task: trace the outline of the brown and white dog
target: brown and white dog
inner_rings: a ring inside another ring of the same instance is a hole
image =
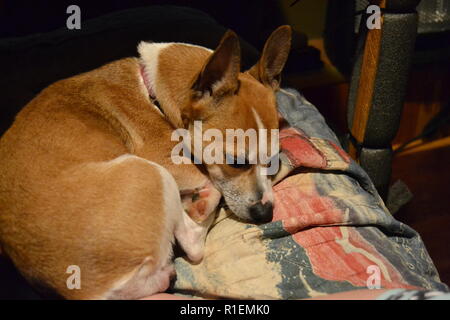
[[[213,217],[212,213],[223,195],[230,209],[241,219],[256,222],[270,221],[272,214],[272,195],[270,179],[259,174],[262,164],[246,165],[211,164],[199,166],[192,164],[173,164],[171,152],[177,142],[170,139],[173,129],[180,128],[191,130],[194,120],[201,120],[204,128],[215,128],[223,132],[229,128],[278,129],[275,95],[281,72],[287,58],[290,46],[290,27],[284,26],[275,30],[266,43],[260,61],[247,72],[240,73],[240,51],[238,37],[231,30],[225,34],[215,51],[193,45],[178,43],[140,43],[138,50],[141,58],[128,58],[111,63],[93,71],[57,82],[45,89],[19,113],[13,125],[0,140],[0,249],[32,284],[50,289],[65,298],[82,299],[137,298],[166,290],[174,271],[171,262],[173,241],[175,237],[193,262],[202,260],[205,236]],[[81,288],[72,289],[66,284],[68,266],[77,266],[81,272]]]

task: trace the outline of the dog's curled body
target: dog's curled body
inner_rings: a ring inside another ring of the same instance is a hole
[[[3,253],[7,255],[30,282],[42,283],[66,298],[136,298],[166,290],[171,272],[170,262],[174,232],[178,226],[180,235],[194,233],[179,240],[194,260],[200,258],[199,248],[192,244],[182,243],[198,236],[194,223],[186,230],[187,217],[182,208],[177,183],[163,167],[147,160],[156,157],[155,153],[171,155],[170,136],[164,137],[164,133],[171,134],[170,125],[154,110],[143,91],[137,59],[129,58],[112,63],[96,70],[57,82],[44,90],[19,113],[13,125],[0,140],[0,239]],[[79,266],[81,289],[69,289],[66,282],[71,274],[66,272],[69,266]],[[190,169],[190,182],[195,188],[206,178],[192,165]],[[152,134],[155,138],[151,149],[146,142]],[[145,133],[138,128],[146,128]],[[165,159],[160,154],[157,159]]]
[[[95,70],[56,82],[45,89],[18,114],[12,126],[0,139],[0,249],[30,282],[46,287],[63,297],[77,299],[138,298],[166,289],[174,269],[171,265],[172,245],[175,237],[192,262],[201,260],[207,230],[222,194],[232,211],[243,220],[267,223],[272,217],[272,194],[270,178],[260,174],[263,163],[240,167],[224,163],[205,165],[201,168],[192,163],[175,164],[171,157],[173,148],[179,141],[172,141],[172,131],[181,127],[192,132],[194,122],[200,120],[206,128],[215,128],[224,133],[229,128],[278,130],[275,92],[279,86],[280,74],[289,53],[291,28],[284,26],[274,31],[266,43],[261,58],[256,65],[246,72],[240,72],[240,53],[238,36],[232,32],[226,33],[215,51],[191,45],[175,43],[163,44],[144,43],[139,46],[140,59],[128,58],[113,62]],[[79,284],[73,288],[71,270],[78,270]],[[158,109],[149,96],[154,94],[162,107]],[[198,191],[198,196],[188,197],[192,190]]]

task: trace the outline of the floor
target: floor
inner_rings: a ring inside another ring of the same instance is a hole
[[[395,156],[393,163],[393,173],[392,180],[402,179],[414,195],[413,199],[395,214],[396,219],[410,226],[419,232],[438,270],[442,281],[450,286],[450,181],[450,145],[448,145],[428,150],[402,155]]]

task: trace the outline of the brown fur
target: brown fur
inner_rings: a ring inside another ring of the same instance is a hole
[[[135,135],[142,134],[138,131],[127,130],[127,126],[139,128],[136,123],[150,121],[131,108],[124,106],[148,107],[148,103],[138,91],[136,71],[138,67],[136,59],[125,59],[88,73],[56,83],[45,90],[18,115],[14,124],[2,138],[0,144],[0,153],[3,160],[0,168],[1,196],[0,234],[5,253],[10,256],[21,272],[30,279],[38,278],[69,298],[96,296],[105,290],[111,280],[130,272],[148,256],[158,259],[158,239],[163,231],[161,213],[161,181],[155,180],[155,174],[135,161],[127,161],[109,169],[106,162],[124,153],[145,153],[144,145]],[[70,265],[78,265],[83,271],[83,290],[68,290],[65,281],[55,281],[67,278],[66,269]],[[139,187],[140,193],[133,190]]]

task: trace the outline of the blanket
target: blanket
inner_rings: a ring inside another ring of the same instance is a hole
[[[448,287],[440,282],[438,274],[418,233],[406,225],[398,221],[390,214],[367,175],[357,163],[353,161],[341,147],[338,140],[316,108],[294,89],[284,89],[277,94],[279,112],[290,125],[280,131],[281,162],[288,173],[285,178],[274,186],[275,201],[273,222],[257,225],[241,222],[224,209],[220,210],[206,240],[205,257],[201,263],[194,265],[184,258],[178,257],[175,261],[177,276],[172,289],[177,293],[206,298],[259,299],[297,299],[313,297],[351,290],[373,288],[403,288],[408,289],[423,288],[448,292]]]

